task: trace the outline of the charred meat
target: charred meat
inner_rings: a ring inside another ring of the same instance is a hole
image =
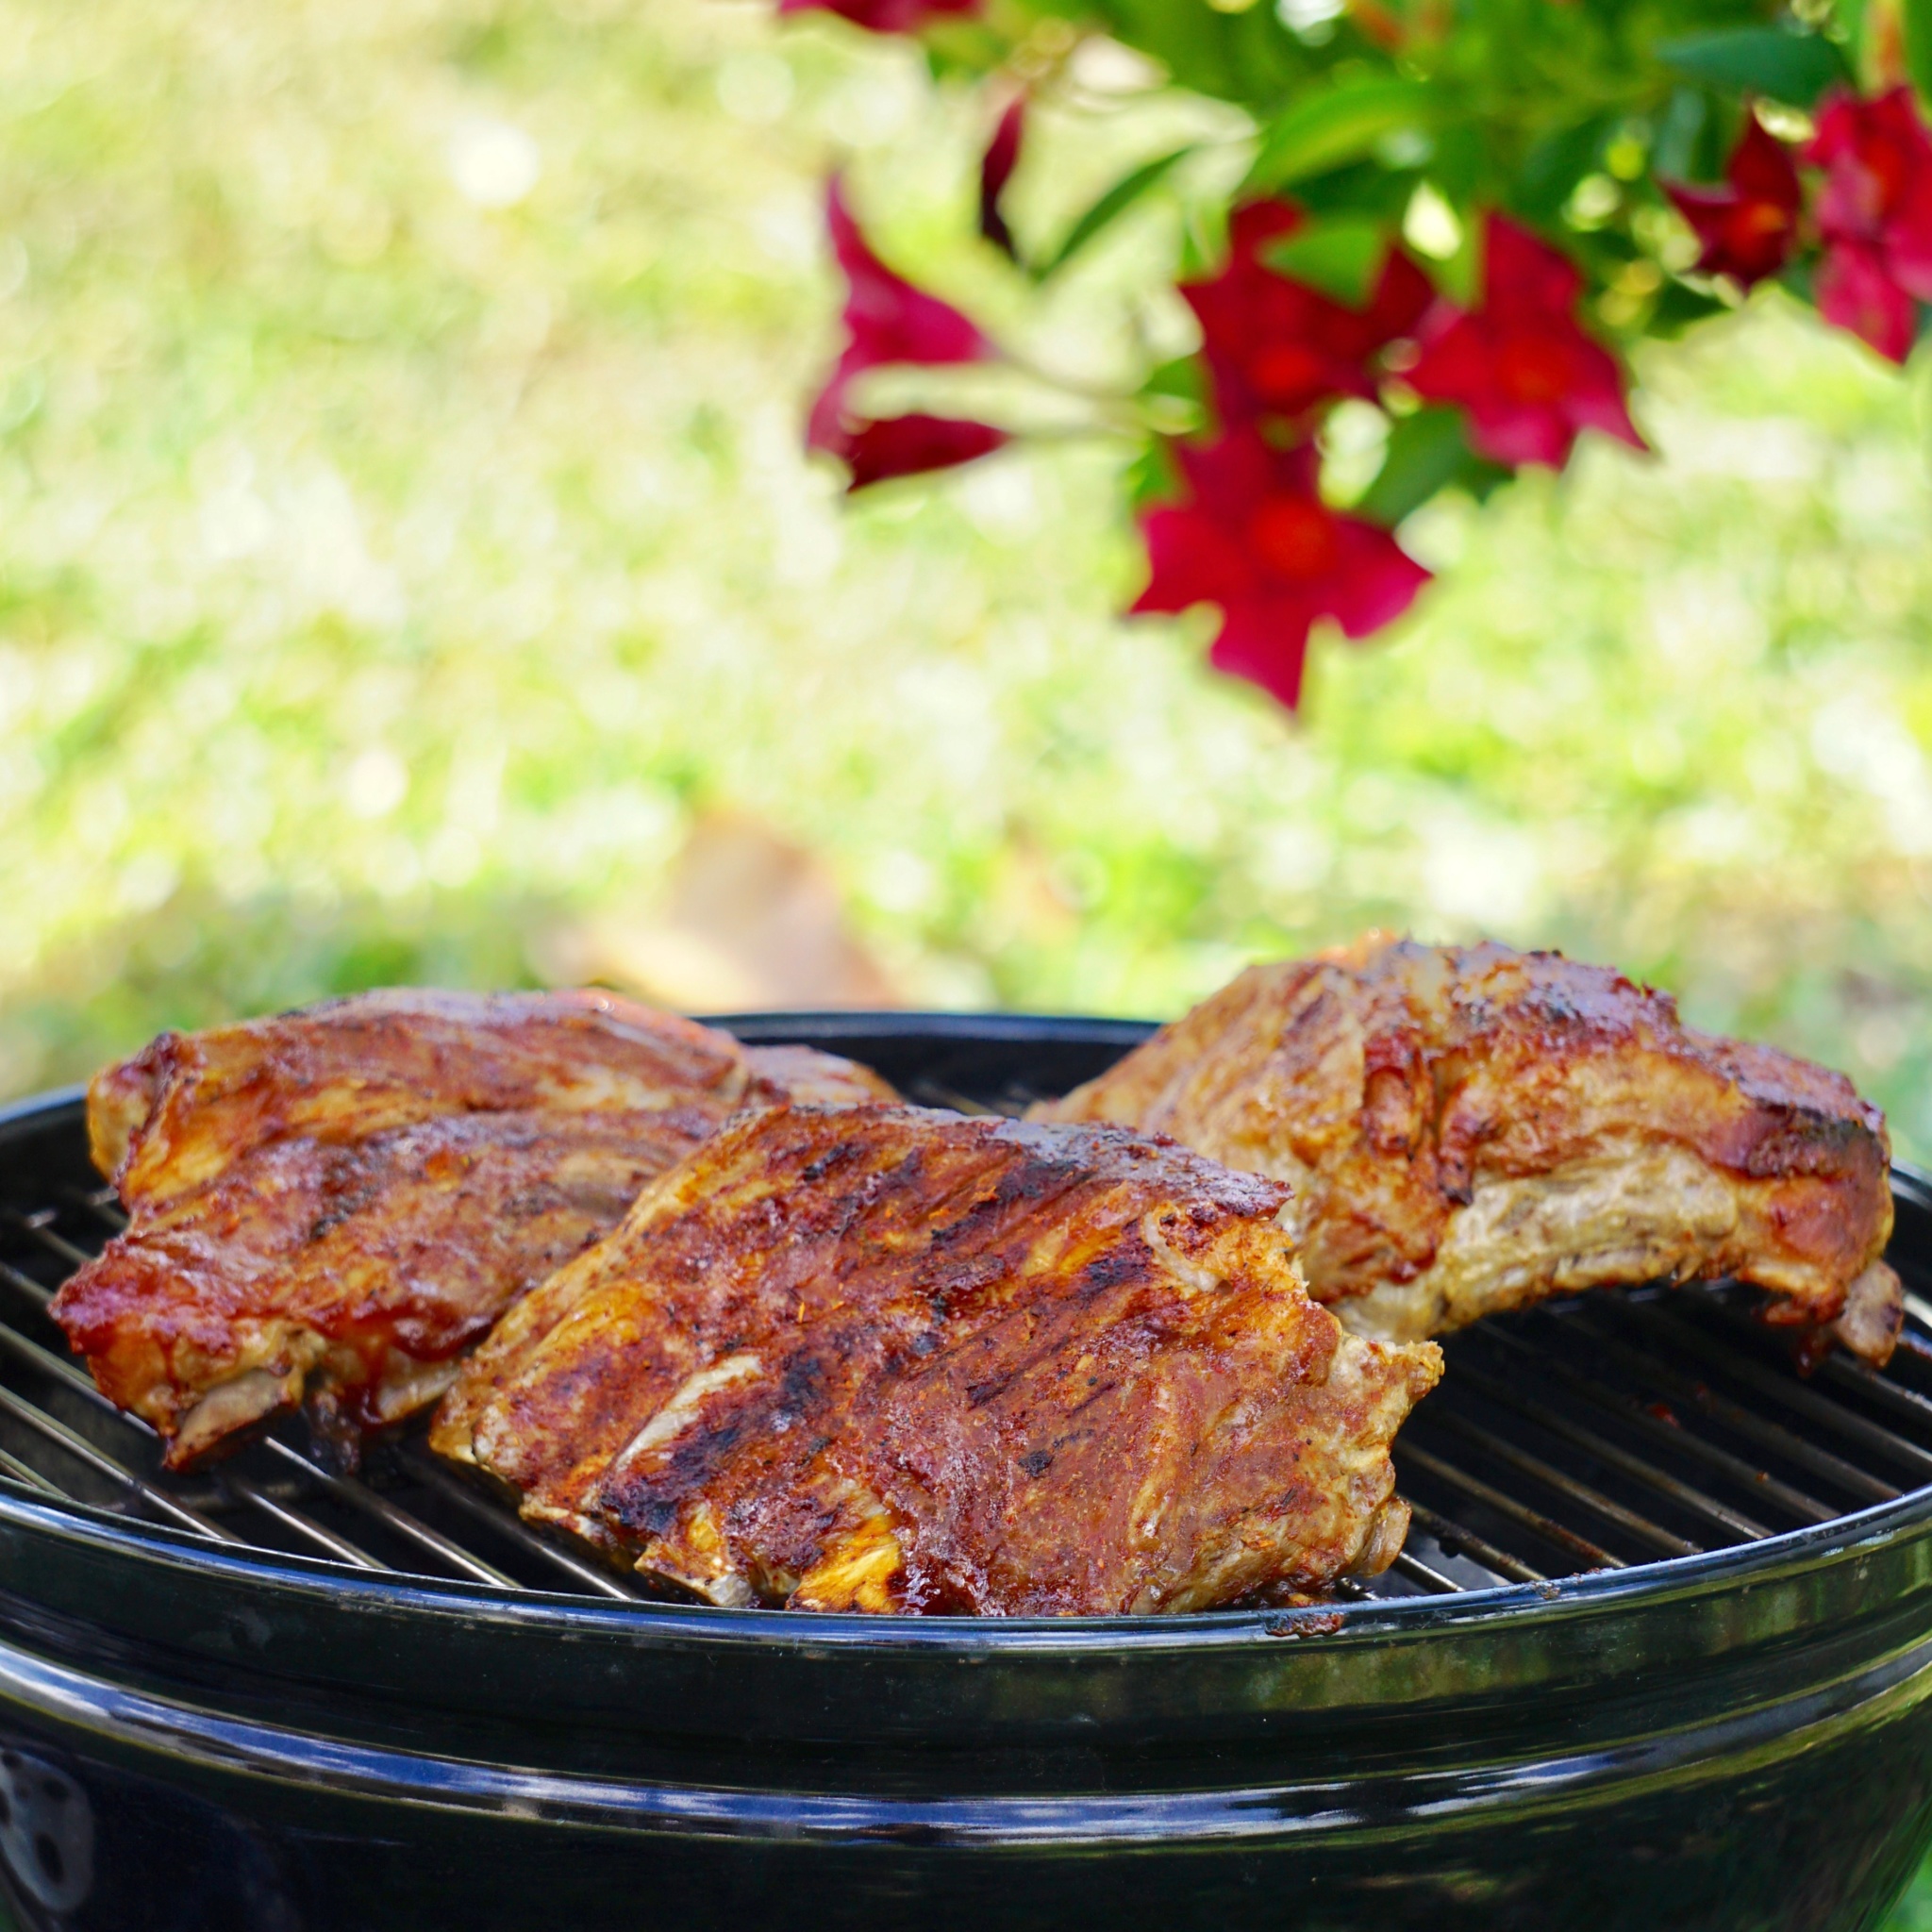
[[[510,1485],[528,1518],[562,1526],[643,1572],[718,1604],[913,1613],[1088,1614],[1204,1609],[1268,1588],[1309,1589],[1386,1567],[1399,1550],[1408,1512],[1393,1492],[1390,1439],[1441,1371],[1436,1348],[1352,1337],[1304,1291],[1280,1222],[1289,1191],[1153,1139],[1108,1128],[1045,1126],[907,1108],[786,1106],[738,1121],[647,1189],[621,1227],[518,1304],[467,1365],[438,1411],[433,1444]]]
[[[1730,1275],[1771,1291],[1769,1320],[1830,1324],[1849,1346],[1882,1363],[1900,1326],[1901,1288],[1882,1258],[1892,1220],[1885,1120],[1839,1074],[1774,1050],[1698,1032],[1681,1024],[1673,1000],[1607,969],[1499,946],[1435,947],[1374,936],[1308,960],[1254,968],[1067,1098],[1036,1110],[1046,1120],[1115,1123],[1166,1134],[1233,1167],[1289,1182],[1300,1255],[1312,1292],[1358,1334],[1409,1340],[1451,1330],[1490,1312],[1598,1285]]]
[[[464,1354],[516,1298],[619,1222],[645,1183],[685,1156],[738,1108],[793,1094],[834,1102],[890,1095],[882,1081],[852,1063],[800,1049],[745,1049],[726,1035],[600,992],[482,995],[392,991],[193,1035],[164,1034],[135,1058],[103,1072],[90,1088],[89,1128],[95,1162],[116,1182],[131,1225],[60,1291],[52,1311],[107,1394],[157,1426],[179,1468],[308,1392],[351,1454],[358,1428],[391,1422],[437,1399]]]

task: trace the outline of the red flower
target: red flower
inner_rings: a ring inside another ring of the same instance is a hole
[[[846,396],[856,377],[888,364],[955,365],[985,359],[996,352],[979,329],[959,309],[918,289],[883,264],[868,245],[845,204],[840,180],[835,175],[827,186],[827,219],[837,259],[849,284],[843,316],[849,338],[830,379],[812,407],[808,425],[807,447],[838,456],[853,467],[851,489],[890,477],[947,466],[985,454],[1007,439],[1002,432],[979,424],[919,415],[878,421],[851,410]]]
[[[1009,258],[1018,258],[1013,241],[998,204],[1019,159],[1024,133],[1024,95],[1016,97],[1003,113],[984,157],[980,172],[979,229],[982,236],[1003,251]]]
[[[1816,205],[1816,217],[1825,248],[1817,284],[1820,311],[1894,360],[1904,360],[1916,328],[1915,300],[1932,300],[1932,141],[1907,85],[1874,99],[1858,100],[1840,90],[1826,101],[1806,159],[1827,170]]]
[[[1622,367],[1607,350],[1584,333],[1574,317],[1584,278],[1566,258],[1507,218],[1491,213],[1486,223],[1485,306],[1469,314],[1444,307],[1407,380],[1418,393],[1431,400],[1462,406],[1468,413],[1470,441],[1479,453],[1507,466],[1532,462],[1561,466],[1579,430],[1592,426],[1639,448],[1646,447],[1626,412]]]
[[[1132,607],[1136,612],[1177,612],[1202,602],[1220,604],[1224,619],[1210,656],[1217,668],[1258,684],[1291,708],[1297,704],[1309,629],[1318,617],[1334,617],[1348,637],[1364,637],[1402,614],[1429,575],[1381,527],[1329,510],[1315,494],[1315,451],[1307,443],[1286,453],[1274,448],[1254,429],[1242,426],[1206,446],[1179,444],[1174,450],[1190,488],[1190,501],[1142,513],[1152,570],[1150,583]]]
[[[1259,202],[1237,209],[1231,221],[1229,261],[1217,277],[1180,286],[1202,326],[1205,355],[1224,424],[1237,424],[1269,412],[1292,417],[1339,395],[1374,396],[1375,384],[1367,365],[1391,341],[1411,332],[1435,297],[1429,280],[1401,250],[1391,250],[1366,308],[1357,310],[1266,265],[1260,256],[1268,244],[1291,235],[1304,224],[1300,209],[1281,202]]]
[[[1747,288],[1778,272],[1789,258],[1795,242],[1802,199],[1801,184],[1790,151],[1752,115],[1747,115],[1745,127],[1726,164],[1726,187],[1707,189],[1664,184],[1666,191],[1696,233],[1704,248],[1695,267],[1702,273],[1729,275]]]
[[[1905,362],[1916,335],[1917,316],[1915,300],[1893,278],[1880,250],[1857,242],[1840,242],[1827,247],[1816,274],[1815,293],[1820,313],[1829,322],[1856,335],[1879,353],[1897,363]]]
[[[780,14],[810,10],[826,10],[877,33],[914,33],[930,18],[976,12],[980,0],[779,0]]]
[[[898,417],[864,422],[852,432],[842,452],[852,470],[848,488],[854,491],[875,482],[958,465],[991,453],[1009,440],[1006,432],[977,422],[915,413]]]

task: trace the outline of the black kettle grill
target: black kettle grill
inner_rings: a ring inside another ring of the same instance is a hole
[[[803,1923],[936,1927],[1596,1928],[1850,1932],[1883,1916],[1932,1837],[1932,1185],[1899,1172],[1893,1261],[1912,1292],[1907,1339],[1882,1375],[1840,1354],[1805,1376],[1735,1289],[1598,1292],[1450,1337],[1448,1375],[1399,1438],[1395,1461],[1416,1524],[1394,1570],[1330,1607],[1133,1620],[889,1620],[723,1610],[666,1602],[526,1525],[405,1434],[349,1479],[325,1470],[291,1428],[206,1474],[168,1477],[145,1429],[104,1405],[43,1313],[52,1291],[119,1223],[87,1159],[79,1095],[65,1092],[0,1115],[0,1924],[89,1932],[376,1932],[449,1925],[507,1932]],[[1148,1030],[1120,1022],[892,1014],[765,1018],[735,1024],[748,1041],[804,1041],[859,1057],[926,1103],[1005,1110],[1093,1074]]]

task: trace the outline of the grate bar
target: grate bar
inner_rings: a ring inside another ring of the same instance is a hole
[[[0,1386],[0,1408],[136,1496],[147,1507],[177,1526],[222,1542],[235,1542],[241,1540],[197,1511],[175,1501],[139,1477],[89,1441],[13,1391]]]
[[[7,1209],[3,1217],[40,1245],[73,1268],[84,1266],[95,1257],[56,1233],[50,1225],[56,1214],[55,1209],[42,1209],[29,1215]]]
[[[234,1499],[273,1518],[299,1538],[330,1556],[361,1568],[379,1570],[387,1567],[347,1540],[242,1479],[224,1472],[220,1484]],[[143,1419],[122,1409],[104,1394],[84,1372],[0,1324],[0,1347],[79,1395],[119,1422],[153,1441],[155,1433]],[[128,1480],[139,1480],[124,1471]]]
[[[1632,1348],[1607,1333],[1588,1315],[1578,1312],[1565,1318],[1636,1378],[1703,1412],[1712,1419],[1870,1502],[1893,1501],[1902,1491],[1826,1450],[1823,1450],[1788,1430]]]
[[[0,1280],[24,1294],[44,1311],[54,1297],[55,1291],[48,1289],[10,1264],[0,1260]]]
[[[96,1219],[115,1234],[124,1232],[129,1224],[128,1217],[119,1207],[116,1190],[110,1186],[95,1190],[86,1190],[71,1186],[60,1190],[62,1197]]]
[[[435,1465],[418,1446],[412,1443],[406,1450],[413,1473],[445,1499],[517,1545],[528,1555],[543,1562],[592,1591],[624,1601],[638,1601],[641,1593],[608,1572],[601,1571],[547,1541],[460,1479]]]
[[[17,1481],[43,1491],[60,1500],[71,1502],[72,1498],[49,1478],[20,1458],[0,1448],[0,1472]]]
[[[1540,1371],[1555,1377],[1579,1400],[1641,1434],[1666,1451],[1687,1455],[1757,1493],[1763,1494],[1804,1520],[1819,1523],[1833,1520],[1840,1512],[1822,1501],[1784,1482],[1732,1453],[1690,1432],[1674,1420],[1663,1421],[1638,1400],[1602,1387],[1561,1361],[1498,1325],[1489,1330],[1484,1339],[1527,1355]]]
[[[1732,1356],[1681,1316],[1658,1308],[1632,1307],[1631,1313],[1642,1324],[1666,1334],[1707,1363],[1715,1363],[1724,1374],[1867,1448],[1913,1469],[1922,1482],[1932,1477],[1932,1452],[1849,1409],[1786,1374],[1780,1377],[1757,1361]]]
[[[441,1560],[461,1576],[497,1588],[517,1590],[516,1581],[355,1479],[328,1472],[274,1436],[262,1438],[266,1449],[326,1489],[332,1494]]]
[[[281,1503],[278,1499],[250,1484],[225,1483],[239,1500],[268,1516],[295,1536],[315,1545],[328,1556],[356,1567],[375,1571],[387,1567],[354,1543]]]
[[[1532,1531],[1536,1535],[1581,1558],[1587,1567],[1615,1569],[1627,1567],[1623,1561],[1596,1544],[1504,1491],[1449,1463],[1409,1441],[1398,1441],[1397,1458],[1414,1466]]]
[[[1447,1555],[1463,1555],[1500,1576],[1518,1582],[1533,1583],[1546,1580],[1545,1574],[1516,1558],[1457,1523],[1404,1495],[1414,1521],[1437,1541]]]
[[[1913,1390],[1890,1379],[1863,1360],[1840,1347],[1818,1365],[1827,1377],[1887,1408],[1902,1420],[1924,1428],[1932,1428],[1932,1400]],[[1709,1306],[1734,1329],[1752,1333],[1761,1341],[1765,1325],[1740,1311],[1719,1301]]]
[[[1701,1554],[1702,1546],[1679,1537],[1527,1451],[1486,1430],[1453,1410],[1431,1419],[1478,1448],[1622,1528],[1636,1539],[1668,1556]]]
[[[1398,1554],[1391,1567],[1394,1572],[1419,1584],[1433,1594],[1459,1594],[1464,1590],[1462,1586],[1405,1550]]]
[[[1506,1407],[1666,1497],[1715,1525],[1749,1541],[1762,1541],[1774,1532],[1584,1426],[1570,1421],[1534,1399],[1519,1394],[1493,1377],[1461,1363],[1457,1372],[1456,1386],[1474,1388],[1497,1406]]]
[[[354,1479],[334,1475],[271,1436],[263,1440],[266,1448],[287,1459],[346,1504],[379,1522],[398,1535],[436,1556],[459,1575],[498,1588],[516,1589],[512,1579]],[[30,1361],[38,1369],[143,1433],[153,1434],[146,1423],[115,1406],[82,1371],[0,1324],[0,1345]],[[308,1541],[360,1567],[384,1568],[352,1543],[261,1492],[245,1481],[229,1477],[225,1485],[243,1501],[277,1518]],[[140,1481],[127,1472],[111,1465],[125,1481]]]
[[[1922,1426],[1932,1427],[1932,1400],[1890,1379],[1863,1360],[1840,1353],[1828,1357],[1823,1368],[1835,1380],[1854,1388],[1904,1419],[1917,1422]]]

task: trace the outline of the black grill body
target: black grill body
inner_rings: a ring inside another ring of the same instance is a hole
[[[1882,1378],[1840,1357],[1805,1379],[1731,1291],[1597,1294],[1449,1340],[1450,1373],[1399,1440],[1397,1464],[1419,1525],[1399,1569],[1333,1609],[1061,1622],[824,1618],[662,1604],[526,1529],[404,1441],[349,1482],[314,1465],[298,1427],[199,1477],[165,1478],[141,1429],[92,1400],[42,1311],[48,1290],[109,1230],[111,1212],[87,1165],[76,1096],[33,1102],[0,1120],[0,1924],[117,1932],[692,1927],[796,1916],[821,1925],[1391,1928],[1857,1928],[1876,1923],[1932,1835],[1932,1334],[1918,1324]],[[1145,1032],[1120,1023],[899,1015],[762,1018],[737,1030],[855,1053],[927,1102],[1006,1108],[1092,1074]],[[1932,1190],[1901,1174],[1893,1258],[1915,1293],[1932,1279]]]

